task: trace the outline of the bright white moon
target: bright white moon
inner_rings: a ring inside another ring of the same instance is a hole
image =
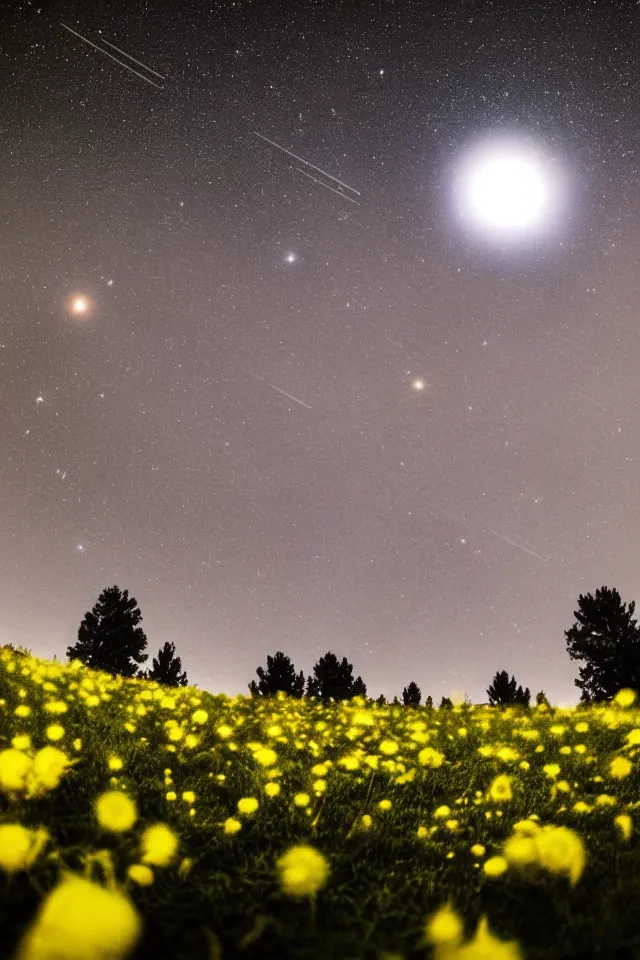
[[[566,186],[558,161],[541,147],[516,136],[503,134],[484,138],[468,149],[455,166],[452,184],[455,212],[462,226],[478,236],[488,240],[514,243],[542,239],[550,235],[558,224],[566,201]]]

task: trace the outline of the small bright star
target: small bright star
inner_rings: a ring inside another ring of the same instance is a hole
[[[285,259],[287,263],[292,263],[296,262],[297,258],[295,254],[293,253],[288,253]]]
[[[81,553],[84,552],[84,547],[82,544],[78,544],[76,547],[77,552]]]
[[[415,379],[412,385],[414,390],[421,391],[425,389],[426,385],[424,380],[420,379]]]
[[[113,279],[109,279],[107,282],[107,286],[112,286],[114,282]]]
[[[87,312],[89,306],[88,301],[84,296],[78,296],[73,299],[71,307],[74,314],[83,314]]]
[[[42,396],[40,394],[36,399],[36,404],[39,404],[44,402],[44,400]]]

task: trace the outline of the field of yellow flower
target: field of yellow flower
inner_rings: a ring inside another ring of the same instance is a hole
[[[92,672],[78,663],[52,663],[2,648],[0,656],[0,956],[20,960],[119,960],[123,957],[222,960],[234,957],[329,960],[429,960],[640,958],[640,850],[634,829],[639,805],[640,712],[631,691],[622,691],[611,705],[561,710],[459,706],[446,710],[375,705],[362,699],[324,706],[314,701],[214,696],[192,687],[174,688]]]

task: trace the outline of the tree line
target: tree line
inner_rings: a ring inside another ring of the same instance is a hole
[[[580,702],[601,702],[611,699],[624,686],[640,692],[640,629],[633,618],[635,603],[624,604],[617,590],[603,586],[593,594],[580,595],[574,623],[564,634],[570,659],[582,662],[575,684],[581,691]],[[87,612],[79,627],[77,642],[66,649],[68,660],[78,659],[89,667],[124,677],[153,680],[169,686],[186,686],[188,681],[174,644],[167,641],[153,660],[151,670],[139,669],[148,660],[146,635],[140,626],[142,615],[135,598],[115,586],[103,590],[92,610]],[[292,660],[280,650],[268,657],[266,668],[259,666],[256,671],[258,678],[248,684],[253,698],[269,697],[283,692],[294,698],[312,697],[321,700],[347,700],[357,696],[367,697],[367,687],[361,676],[353,677],[353,665],[329,651],[319,659],[306,679],[302,671],[297,674]],[[530,705],[531,693],[504,670],[497,671],[487,691],[489,705]],[[402,702],[395,696],[392,703],[413,706],[422,705],[422,690],[414,680],[402,690]],[[536,696],[536,703],[550,705],[543,690]],[[451,708],[453,704],[450,698],[442,697],[439,708]],[[426,696],[425,706],[434,707],[432,696]],[[374,703],[387,704],[383,694]]]

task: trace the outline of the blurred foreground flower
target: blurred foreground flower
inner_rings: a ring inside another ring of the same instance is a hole
[[[319,851],[308,845],[297,845],[288,850],[277,862],[277,867],[280,877],[281,886],[286,893],[293,897],[301,897],[314,896],[325,884],[329,875],[329,865],[326,859]]]
[[[140,937],[142,925],[135,907],[123,893],[107,890],[78,876],[68,874],[57,887],[44,899],[33,925],[21,943],[16,960],[121,960],[129,954]]]

